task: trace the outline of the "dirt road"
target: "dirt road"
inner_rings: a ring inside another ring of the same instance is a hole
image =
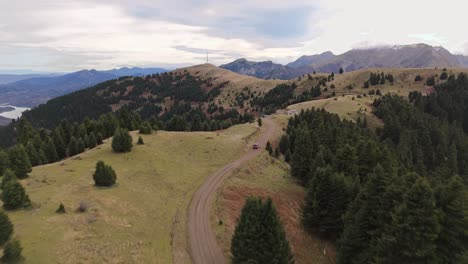
[[[231,171],[239,167],[245,162],[260,154],[267,142],[272,136],[277,126],[271,118],[272,117],[263,118],[263,125],[267,128],[262,133],[257,141],[260,144],[261,148],[257,150],[250,150],[238,159],[228,164],[209,176],[202,186],[197,190],[192,199],[189,210],[188,222],[188,226],[190,249],[190,253],[193,263],[198,264],[220,264],[225,262],[225,257],[221,249],[217,243],[211,224],[210,215],[213,198],[217,190],[228,176]]]

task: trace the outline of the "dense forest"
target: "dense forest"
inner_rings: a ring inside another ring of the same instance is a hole
[[[451,76],[446,83],[437,86],[434,93],[428,96],[412,93],[409,101],[397,96],[386,95],[374,102],[375,114],[384,121],[384,128],[373,131],[364,126],[341,120],[338,116],[321,110],[311,110],[303,112],[289,121],[286,133],[281,139],[279,146],[280,151],[290,158],[291,172],[298,181],[309,189],[303,212],[303,222],[306,229],[324,238],[337,241],[337,263],[466,263],[468,242],[468,205],[467,201],[468,159],[468,139],[466,128],[468,81],[466,75],[461,74],[457,77]]]
[[[52,136],[52,132],[64,122],[74,127],[73,131],[78,131],[78,127],[91,123],[93,128],[81,129],[80,135],[73,135],[78,142],[80,137],[85,142],[85,136],[92,136],[82,131],[92,131],[95,138],[99,132],[103,139],[114,133],[108,131],[96,131],[94,121],[102,128],[104,118],[109,117],[109,113],[114,113],[113,119],[118,119],[115,123],[122,127],[132,130],[138,129],[144,120],[150,122],[153,128],[177,131],[209,131],[223,129],[235,124],[254,121],[254,116],[245,110],[243,115],[235,108],[226,109],[214,103],[214,99],[226,83],[222,83],[216,86],[212,84],[212,79],[201,80],[187,73],[170,72],[139,77],[123,77],[96,85],[96,86],[53,99],[44,104],[24,113],[21,120],[15,121],[7,127],[0,128],[0,146],[8,147],[18,142],[26,146],[24,140],[20,140],[21,132],[22,120],[26,120],[36,130],[42,130],[42,139],[44,143],[48,140],[45,134]],[[63,140],[68,144],[69,136]]]

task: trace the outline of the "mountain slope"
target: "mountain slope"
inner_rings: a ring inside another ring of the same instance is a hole
[[[12,105],[29,107],[44,103],[52,98],[82,89],[108,80],[115,79],[122,76],[141,76],[153,73],[162,72],[166,70],[159,68],[138,68],[127,68],[115,69],[108,71],[84,70],[59,76],[38,77],[22,80],[4,85],[0,85],[0,103],[7,103]]]
[[[321,54],[311,55],[306,55],[302,56],[295,61],[287,64],[286,66],[294,68],[309,67],[328,61],[334,58],[335,56],[332,52],[328,51]]]
[[[302,56],[295,61],[284,66],[280,64],[275,64],[269,61],[263,62],[253,62],[242,59],[220,66],[221,67],[239,73],[265,79],[271,79],[275,78],[287,80],[315,71],[325,73],[333,72],[337,73],[341,67],[346,71],[353,71],[362,69],[379,68],[433,68],[437,67],[441,68],[468,67],[468,57],[461,55],[454,55],[442,47],[435,47],[424,44],[417,44],[413,45],[399,45],[393,46],[362,49],[354,49],[339,55],[335,55],[330,52],[308,56]]]
[[[220,67],[237,73],[252,76],[259,78],[266,79],[277,79],[286,80],[294,78],[303,74],[310,70],[297,69],[279,64],[274,63],[270,61],[256,62],[248,61],[245,59],[238,59],[228,64],[222,65]]]
[[[6,84],[15,82],[27,79],[42,77],[51,77],[60,75],[62,74],[0,74],[0,85],[2,84]]]
[[[109,70],[107,71],[103,71],[103,72],[115,75],[119,77],[124,76],[143,76],[145,75],[165,72],[168,70],[161,68],[145,68],[133,67],[131,68],[125,67],[122,68]]]
[[[346,71],[351,71],[369,68],[418,68],[449,67],[457,67],[461,66],[458,58],[442,47],[434,47],[424,44],[417,44],[415,45],[408,45],[388,47],[384,47],[365,49],[354,49],[337,56],[326,62],[324,62],[311,66],[318,72],[337,72],[341,66]]]

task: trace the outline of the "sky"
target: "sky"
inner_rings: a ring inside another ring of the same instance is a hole
[[[4,0],[0,12],[0,72],[38,71],[43,72],[67,72],[85,69],[96,69],[100,70],[128,66],[173,68],[204,63],[209,52],[209,62],[218,65],[242,58],[256,61],[267,60],[285,64],[303,55],[310,55],[329,51],[340,54],[350,49],[386,45],[423,43],[447,48],[451,53],[468,55],[468,35],[463,27],[467,21],[468,1],[446,0],[442,1],[424,0],[310,0],[306,1],[290,0],[226,0],[222,1],[206,0],[183,1],[179,0],[24,0],[8,1]]]

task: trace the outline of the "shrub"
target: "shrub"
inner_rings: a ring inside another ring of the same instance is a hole
[[[61,214],[67,213],[66,212],[65,208],[62,202],[59,206],[59,207],[56,211],[56,213]]]
[[[93,177],[96,186],[104,186],[108,187],[114,185],[116,181],[116,174],[112,167],[108,165],[107,165],[102,161],[98,161],[96,165],[96,169],[94,174]]]
[[[152,132],[152,128],[149,122],[143,122],[141,126],[140,125],[139,133],[144,134],[151,134]]]
[[[138,139],[137,144],[139,145],[143,145],[144,143],[143,138],[140,136]]]
[[[81,212],[82,213],[87,211],[88,207],[88,206],[85,202],[81,201],[83,202],[80,202],[78,208],[77,207],[77,212]]]
[[[414,80],[415,82],[419,82],[423,80],[423,78],[419,75],[417,75]]]
[[[0,247],[2,246],[8,241],[11,236],[13,232],[13,226],[8,216],[5,212],[1,211],[0,212]]]
[[[5,245],[3,257],[1,258],[2,262],[7,263],[20,263],[23,258],[21,254],[22,252],[22,248],[19,241],[15,239],[14,239],[10,241]]]

